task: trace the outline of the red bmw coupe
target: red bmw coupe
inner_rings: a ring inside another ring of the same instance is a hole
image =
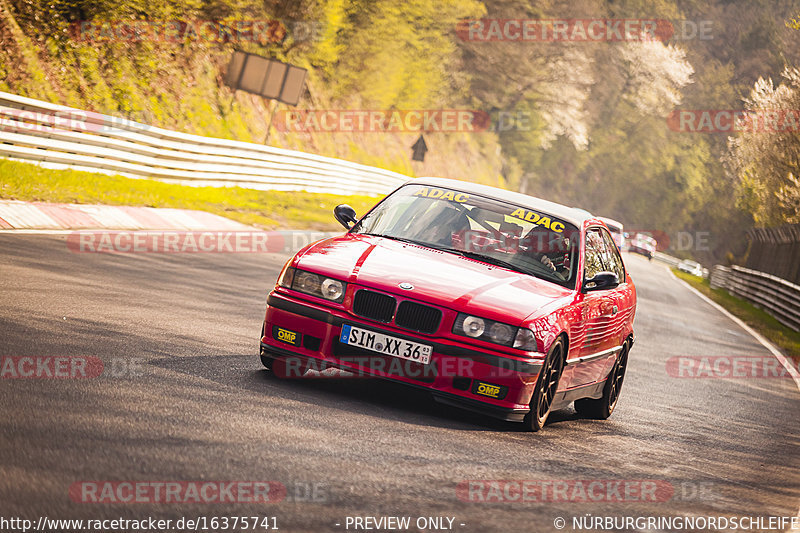
[[[580,415],[602,419],[609,417],[617,405],[633,340],[636,289],[609,231],[601,220],[569,207],[517,193],[456,180],[421,178],[402,184],[359,220],[351,207],[340,204],[333,213],[348,230],[345,234],[308,245],[287,262],[268,298],[261,338],[260,361],[277,375],[300,377],[312,369],[338,368],[360,375],[374,376],[429,390],[437,401],[523,424],[534,432],[543,427],[551,411],[567,407],[572,402]]]

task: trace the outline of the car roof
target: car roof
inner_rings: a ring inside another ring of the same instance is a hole
[[[404,185],[414,184],[455,189],[468,193],[489,197],[555,216],[580,228],[585,221],[594,218],[590,213],[560,204],[524,194],[493,187],[460,180],[431,177],[422,177],[407,181]]]

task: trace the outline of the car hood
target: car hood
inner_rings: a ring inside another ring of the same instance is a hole
[[[381,237],[348,234],[315,243],[299,255],[296,267],[401,296],[460,311],[478,314],[487,318],[520,324],[534,312],[548,308],[559,300],[570,296],[572,291],[549,282],[453,254]],[[410,290],[402,290],[399,285],[405,282],[415,286]]]

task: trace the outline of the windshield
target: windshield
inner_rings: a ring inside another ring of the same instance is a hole
[[[395,192],[378,205],[353,228],[353,233],[376,235],[419,244],[472,258],[551,281],[566,287],[574,287],[579,235],[577,227],[549,214],[488,198],[465,193],[455,190],[417,185],[407,185]]]

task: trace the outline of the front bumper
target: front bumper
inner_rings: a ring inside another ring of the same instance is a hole
[[[501,352],[488,351],[449,339],[416,334],[390,325],[376,323],[355,316],[342,309],[334,309],[287,295],[274,292],[268,298],[261,344],[261,356],[274,357],[289,356],[315,370],[337,368],[351,372],[358,376],[374,376],[402,383],[414,387],[429,390],[437,401],[509,421],[521,421],[528,412],[531,395],[541,367],[541,359],[510,356]],[[341,343],[339,339],[344,323],[372,330],[410,341],[431,345],[433,349],[430,363],[426,365],[373,352]]]

